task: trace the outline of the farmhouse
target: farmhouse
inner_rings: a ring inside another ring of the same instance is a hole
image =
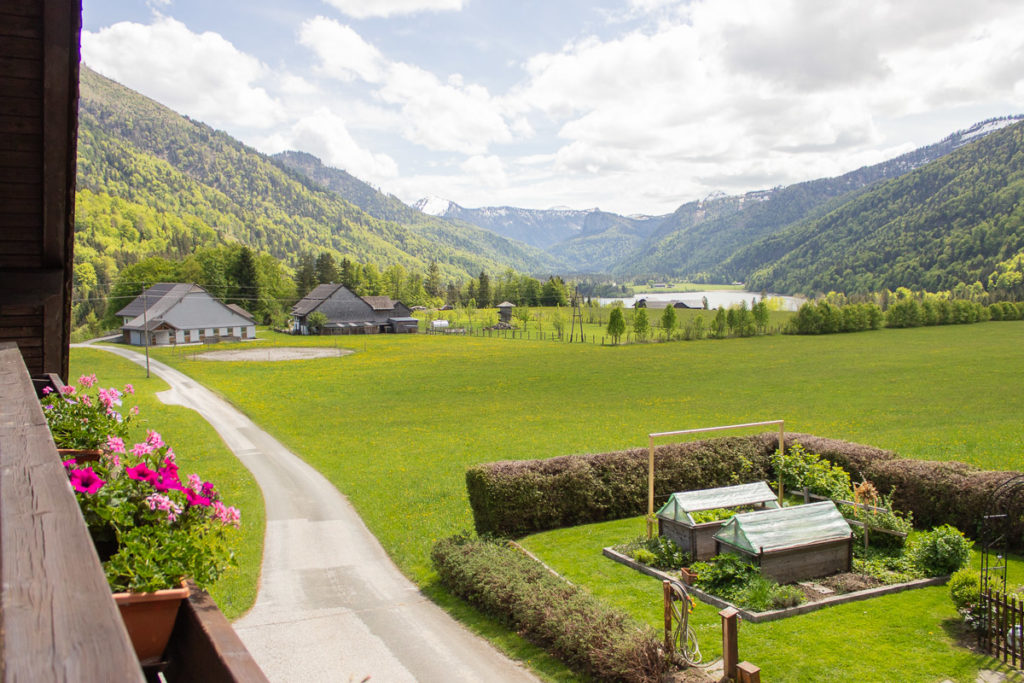
[[[322,284],[315,288],[294,306],[291,312],[293,321],[292,330],[294,334],[310,334],[308,318],[314,312],[322,312],[327,321],[320,330],[320,334],[353,334],[398,333],[417,332],[418,320],[411,316],[411,310],[402,303],[385,296],[374,296],[360,297],[341,284]]]
[[[116,314],[123,319],[123,342],[134,345],[165,345],[255,338],[255,323],[251,315],[238,308],[230,307],[211,295],[203,288],[194,284],[170,283],[158,283],[148,288],[137,298]]]

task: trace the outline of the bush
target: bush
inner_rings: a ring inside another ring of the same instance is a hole
[[[966,565],[969,558],[971,544],[959,530],[949,525],[942,525],[922,534],[916,539],[912,548],[912,556],[915,566],[926,576],[941,576],[954,573]]]
[[[517,536],[550,529],[641,515],[646,511],[648,450],[638,449],[601,454],[562,456],[544,460],[493,462],[470,467],[466,474],[467,488],[478,534]],[[655,449],[655,501],[664,501],[673,492],[729,485],[766,479],[769,471],[769,455],[774,449],[775,442],[771,434],[718,439],[660,446]]]
[[[758,568],[731,554],[724,554],[713,557],[708,561],[694,562],[689,569],[697,574],[695,585],[702,590],[730,601],[736,599],[747,585],[756,577],[761,577]]]
[[[473,538],[463,534],[440,540],[432,549],[431,558],[443,585],[453,593],[498,619],[530,640],[560,658],[573,668],[598,680],[656,682],[667,668],[657,636],[649,627],[639,624],[623,613],[607,606],[583,590],[559,579],[533,560],[504,544]]]
[[[778,478],[780,469],[785,490],[799,491],[805,487],[812,493],[834,499],[850,499],[852,495],[851,481],[849,473],[816,454],[809,452],[799,443],[794,443],[785,454],[772,453],[771,462],[775,477]]]
[[[968,568],[964,568],[954,572],[949,581],[950,596],[953,603],[958,612],[965,615],[973,611],[980,599],[980,577],[977,571]]]

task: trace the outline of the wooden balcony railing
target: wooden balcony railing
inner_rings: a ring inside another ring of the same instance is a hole
[[[113,600],[96,552],[46,424],[33,383],[15,343],[0,343],[0,581],[0,681],[72,681],[84,683],[155,680],[155,671],[142,671]],[[179,614],[162,669],[165,681],[205,680],[212,683],[267,680],[218,608],[205,592],[194,589]]]

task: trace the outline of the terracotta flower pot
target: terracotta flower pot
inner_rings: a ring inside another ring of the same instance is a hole
[[[163,590],[147,593],[113,593],[113,599],[118,606],[140,663],[160,661],[169,640],[182,600],[188,597],[190,590],[183,581],[181,588]]]
[[[696,580],[697,576],[696,572],[693,572],[686,568],[681,568],[680,573],[682,582],[688,585],[692,585]]]

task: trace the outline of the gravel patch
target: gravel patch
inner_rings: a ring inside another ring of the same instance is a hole
[[[226,361],[259,361],[266,362],[300,360],[345,356],[354,352],[348,349],[308,347],[270,347],[255,349],[240,349],[205,352],[195,357],[199,360]]]

